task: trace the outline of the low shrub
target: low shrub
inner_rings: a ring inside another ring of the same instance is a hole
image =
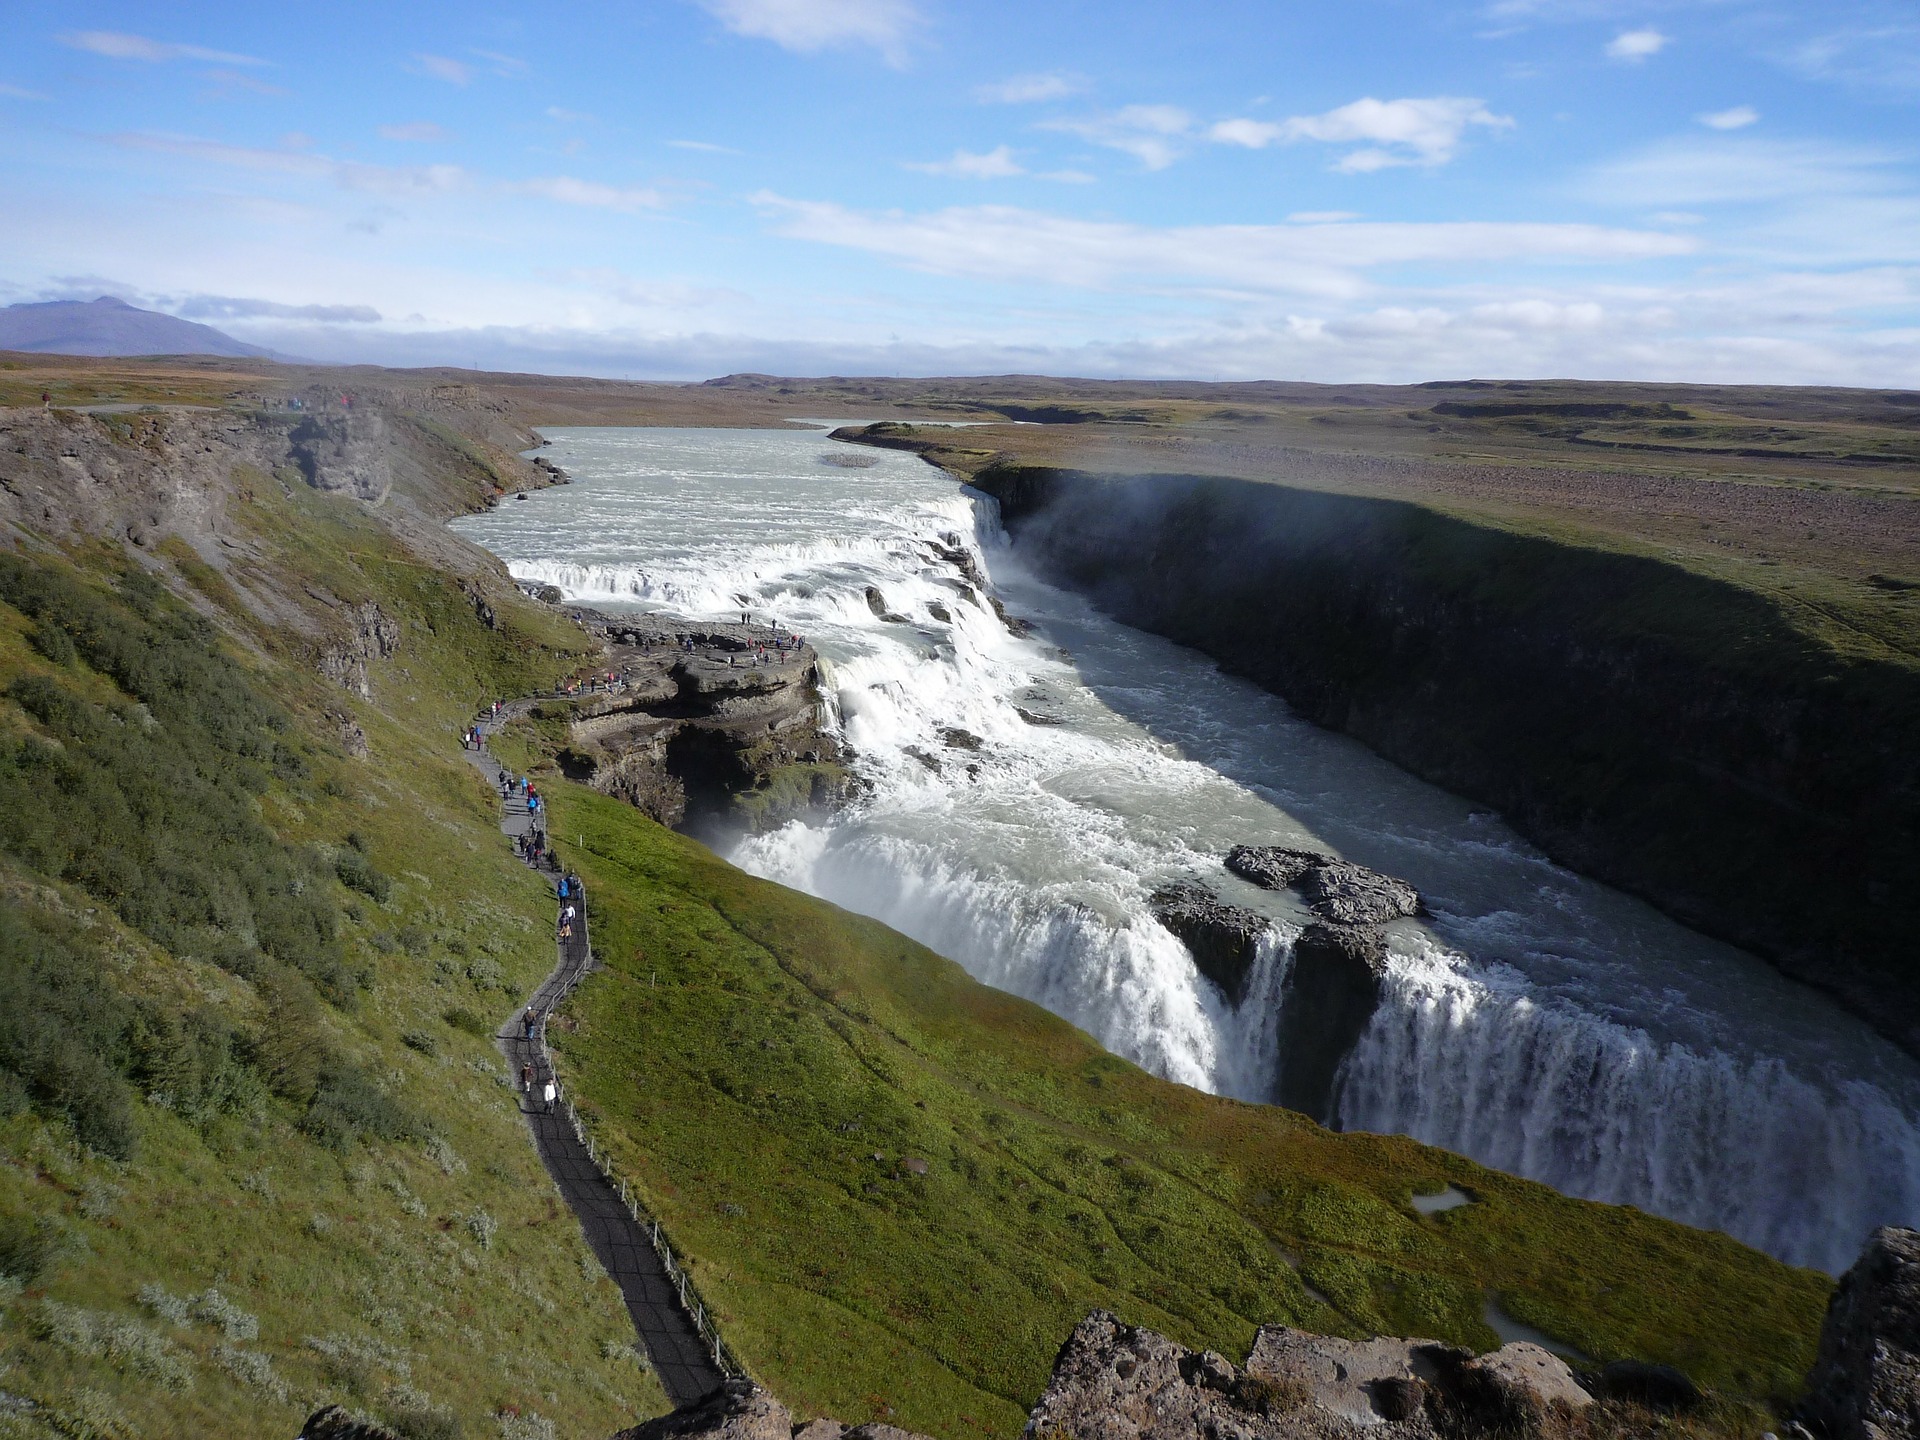
[[[491,1038],[495,1029],[487,1019],[472,1010],[462,1007],[453,1007],[443,1012],[442,1019],[453,1029],[478,1038]]]
[[[423,1131],[416,1117],[377,1086],[362,1070],[348,1062],[332,1060],[320,1072],[315,1094],[301,1125],[304,1133],[335,1150],[345,1150],[363,1135],[390,1141],[420,1139]]]

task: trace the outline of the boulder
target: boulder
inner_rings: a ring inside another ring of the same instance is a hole
[[[1469,1354],[1433,1341],[1384,1337],[1363,1341],[1345,1340],[1281,1326],[1265,1326],[1259,1331],[1246,1364],[1247,1375],[1281,1386],[1314,1407],[1353,1425],[1371,1427],[1383,1422],[1403,1424],[1423,1415],[1428,1386],[1466,1361]]]
[[[1359,865],[1310,850],[1242,845],[1234,847],[1225,858],[1226,868],[1247,881],[1271,890],[1297,888],[1319,919],[1334,925],[1375,925],[1420,912],[1421,902],[1417,890],[1406,882]]]
[[[1233,847],[1225,858],[1225,865],[1233,873],[1263,888],[1277,890],[1288,888],[1315,866],[1328,862],[1332,858],[1319,852],[1279,847],[1261,847],[1240,845]]]
[[[1593,1397],[1580,1385],[1565,1361],[1543,1347],[1529,1342],[1510,1342],[1496,1351],[1464,1363],[1451,1387],[1490,1428],[1536,1425],[1558,1406],[1577,1411],[1593,1403]]]
[[[1874,1231],[1858,1261],[1844,1274],[1830,1301],[1801,1413],[1813,1428],[1833,1440],[1920,1440],[1920,1230],[1887,1227]]]
[[[789,1411],[771,1395],[748,1380],[730,1380],[703,1398],[617,1434],[613,1440],[791,1440],[794,1428]]]
[[[864,589],[864,597],[869,609],[877,618],[886,623],[905,624],[911,623],[906,616],[891,611],[888,607],[882,591],[878,587],[869,585]]]
[[[1292,963],[1282,1001],[1275,1102],[1324,1122],[1329,1119],[1335,1079],[1342,1062],[1365,1030],[1379,1004],[1386,967],[1385,939],[1373,928],[1313,924],[1294,942]]]
[[[1347,861],[1329,860],[1305,871],[1299,887],[1316,915],[1327,922],[1348,925],[1374,925],[1418,913],[1421,902],[1417,891],[1408,883]]]
[[[1205,886],[1192,882],[1176,882],[1155,892],[1149,902],[1156,919],[1184,943],[1199,970],[1217,985],[1236,1005],[1245,998],[1246,979],[1255,959],[1258,939],[1269,927],[1268,919],[1254,911],[1227,903]]]
[[[1059,1440],[1192,1440],[1199,1436],[1233,1437],[1237,1440],[1348,1440],[1356,1432],[1347,1422],[1303,1403],[1302,1393],[1282,1382],[1242,1372],[1216,1353],[1188,1351],[1161,1334],[1126,1325],[1108,1312],[1095,1310],[1072,1332],[1057,1358],[1050,1383],[1031,1412],[1025,1434]],[[1412,1436],[1416,1431],[1398,1425],[1389,1433]]]
[[[843,1440],[845,1429],[839,1422],[825,1418],[818,1418],[795,1427],[792,1433],[792,1440]]]

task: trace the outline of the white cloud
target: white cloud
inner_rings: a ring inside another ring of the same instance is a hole
[[[1337,144],[1364,143],[1366,147],[1343,155],[1336,168],[1356,173],[1403,165],[1442,165],[1453,158],[1468,128],[1506,129],[1515,124],[1511,118],[1494,114],[1479,99],[1443,96],[1382,101],[1368,97],[1319,115],[1293,117],[1281,122],[1232,119],[1216,123],[1207,133],[1214,142],[1261,150],[1270,145],[1306,140]]]
[[[548,118],[563,124],[573,124],[590,122],[593,117],[585,113],[571,110],[557,106],[550,106],[544,111]]]
[[[1670,37],[1655,28],[1648,27],[1621,32],[1605,47],[1606,56],[1614,60],[1637,63],[1657,54],[1670,43]]]
[[[656,189],[624,188],[562,176],[539,178],[521,183],[514,187],[523,192],[560,203],[629,212],[662,208],[666,201]]]
[[[445,165],[391,167],[340,160],[299,150],[245,147],[176,134],[138,132],[109,136],[110,142],[128,148],[175,154],[235,168],[329,180],[344,189],[377,194],[418,194],[443,193],[467,187],[470,177],[459,166]]]
[[[949,160],[934,162],[908,162],[904,168],[934,175],[983,180],[1021,176],[1028,172],[1014,159],[1009,146],[1002,145],[991,151],[977,154],[959,148]]]
[[[526,62],[518,58],[498,52],[480,49],[475,49],[468,52],[486,62],[495,75],[504,78],[514,78],[524,73],[527,67]]]
[[[1091,221],[1006,206],[957,207],[923,214],[859,212],[830,202],[798,201],[763,192],[752,197],[785,236],[885,255],[911,268],[949,275],[1090,289],[1137,287],[1350,297],[1366,288],[1359,272],[1381,266],[1509,261],[1630,261],[1684,255],[1698,248],[1690,237],[1587,225],[1491,222],[1150,226],[1110,221]]]
[[[200,320],[230,320],[262,318],[307,321],[329,324],[378,324],[384,317],[373,306],[345,304],[314,304],[294,305],[260,299],[211,295],[193,295],[173,306],[176,313],[186,318]]]
[[[1904,23],[1849,26],[1817,35],[1790,46],[1778,57],[1794,70],[1813,78],[1910,94],[1920,87],[1920,25],[1903,16]]]
[[[744,36],[769,40],[791,51],[809,54],[832,48],[866,46],[878,51],[890,64],[903,64],[908,44],[924,22],[912,0],[700,0],[705,9],[729,29]]]
[[[378,132],[382,138],[392,141],[410,143],[428,143],[445,141],[450,138],[449,133],[441,126],[433,122],[421,121],[380,126]]]
[[[1579,197],[1622,206],[1692,208],[1709,204],[1807,201],[1839,195],[1881,193],[1897,189],[1895,157],[1879,150],[1821,142],[1768,140],[1756,136],[1696,137],[1660,144],[1594,169],[1581,181],[1576,191]]]
[[[1078,120],[1045,121],[1042,127],[1074,134],[1093,143],[1131,155],[1149,170],[1162,170],[1173,164],[1185,151],[1184,139],[1194,131],[1194,118],[1183,109],[1168,104],[1130,105],[1111,113]]]
[[[1218,143],[1235,144],[1252,149],[1262,149],[1287,138],[1284,126],[1278,123],[1239,118],[1218,122],[1208,129],[1209,138]]]
[[[306,177],[332,183],[347,191],[394,196],[443,194],[460,191],[487,191],[532,196],[563,204],[632,213],[664,207],[667,199],[655,189],[617,186],[566,176],[539,177],[523,181],[489,180],[454,165],[388,166],[341,160],[295,148],[270,149],[235,146],[190,136],[138,132],[107,137],[122,147],[174,154],[234,168]]]
[[[39,101],[47,98],[44,94],[11,84],[0,82],[0,97],[32,101]]]
[[[423,53],[415,56],[416,62],[425,73],[435,78],[449,83],[463,86],[469,83],[472,77],[472,67],[462,61],[448,57]]]
[[[63,34],[57,37],[62,44],[107,58],[155,63],[185,59],[226,65],[263,66],[271,62],[254,57],[192,45],[158,41],[130,33],[110,31],[82,31]]]
[[[1744,128],[1757,122],[1760,118],[1759,112],[1751,106],[1742,105],[1719,111],[1702,114],[1698,118],[1701,123],[1716,130],[1729,131]]]
[[[736,149],[715,143],[693,140],[675,139],[665,142],[669,147],[696,152],[732,155],[739,155],[744,153]]]
[[[1287,222],[1293,224],[1322,224],[1346,222],[1357,220],[1362,217],[1355,212],[1341,211],[1305,211],[1290,213],[1286,218]]]
[[[1005,80],[976,87],[974,94],[981,103],[1002,104],[1029,104],[1064,98],[1084,92],[1089,86],[1084,77],[1058,72],[1018,74]]]

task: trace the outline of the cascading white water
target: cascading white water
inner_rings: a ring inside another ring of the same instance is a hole
[[[822,467],[830,443],[805,432],[563,430],[552,437],[576,484],[457,523],[524,578],[552,583],[580,602],[727,617],[747,608],[803,631],[826,658],[828,699],[870,793],[841,815],[742,842],[733,857],[748,868],[879,918],[959,961],[980,979],[1038,1001],[1168,1079],[1255,1100],[1272,1093],[1281,993],[1304,914],[1291,898],[1254,890],[1223,871],[1218,858],[1234,842],[1317,845],[1413,880],[1435,913],[1430,924],[1392,927],[1389,995],[1341,1075],[1335,1111],[1345,1127],[1403,1131],[1568,1190],[1722,1228],[1796,1262],[1843,1267],[1871,1224],[1920,1220],[1920,1069],[1849,1017],[1748,957],[1683,930],[1635,902],[1549,865],[1491,817],[1403,775],[1351,743],[1301,723],[1280,703],[1190,652],[1118,626],[1023,573],[984,501],[907,456],[881,453],[867,470]],[[1147,909],[1158,883],[1194,875],[1271,919],[1242,1005],[1231,1006]],[[969,548],[1037,633],[1011,635],[948,554]]]

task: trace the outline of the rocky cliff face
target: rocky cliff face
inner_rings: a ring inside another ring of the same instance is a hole
[[[1884,1228],[1874,1234],[1860,1258],[1843,1278],[1831,1299],[1815,1368],[1810,1375],[1802,1412],[1807,1421],[1830,1440],[1916,1440],[1920,1435],[1920,1231]]]
[[[265,501],[306,487],[380,509],[387,526],[440,568],[484,622],[512,583],[498,562],[447,534],[441,522],[483,497],[552,483],[549,475],[516,456],[536,438],[511,424],[499,403],[456,386],[306,394],[304,408],[290,408],[290,396],[261,396],[254,408],[159,408],[107,415],[37,407],[0,409],[0,535],[31,546],[43,543],[124,545],[136,561],[164,545],[181,544],[271,630],[300,638],[313,668],[357,699],[371,698],[380,663],[404,654],[404,628],[366,596],[334,593],[312,583],[290,588],[262,538]],[[366,753],[365,730],[344,710],[338,720],[343,745],[352,753]]]
[[[1084,591],[1119,619],[1196,647],[1284,697],[1308,719],[1352,734],[1419,776],[1491,804],[1558,859],[1647,898],[1683,921],[1768,956],[1788,973],[1827,989],[1908,1048],[1920,1054],[1920,1000],[1910,939],[1920,922],[1920,776],[1920,671],[1890,661],[1840,654],[1807,637],[1768,599],[1645,557],[1581,549],[1470,524],[1409,504],[1210,477],[1118,477],[990,464],[973,481],[999,500],[1008,527],[1043,574]]]
[[[570,704],[569,745],[560,761],[571,775],[634,805],[663,824],[701,834],[766,830],[798,816],[842,804],[853,786],[836,738],[823,728],[817,657],[810,647],[776,648],[766,627],[679,621],[662,615],[611,618],[588,610],[570,612],[607,646],[598,673],[616,675],[615,688],[601,688],[577,698]]]

